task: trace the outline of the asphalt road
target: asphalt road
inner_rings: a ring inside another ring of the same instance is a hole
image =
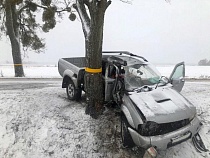
[[[4,78],[0,78],[0,90],[7,90],[24,89],[38,89],[48,87],[61,87],[62,81],[62,79],[60,78],[28,78]]]
[[[7,90],[24,89],[32,89],[36,88],[53,87],[61,87],[62,82],[62,78],[0,78],[0,90]],[[204,83],[209,82],[210,84],[210,80],[194,79],[186,79],[186,83],[193,82],[200,82]]]

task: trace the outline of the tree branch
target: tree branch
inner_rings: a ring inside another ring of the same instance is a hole
[[[81,20],[82,24],[83,31],[85,36],[85,38],[89,35],[90,29],[90,17],[89,17],[85,7],[84,2],[83,0],[77,0],[76,3],[76,5],[74,7],[77,11]]]
[[[119,0],[125,3],[132,4],[132,1],[134,0]]]
[[[90,4],[89,0],[84,0],[84,4],[88,7],[89,10]]]
[[[41,5],[34,3],[35,4],[36,4],[36,6],[43,9],[47,9],[49,7],[41,6]]]
[[[106,2],[108,3],[107,4],[106,9],[108,8],[112,1],[110,0]]]
[[[23,11],[25,11],[23,10],[29,7],[29,4],[27,4],[32,2],[28,2],[26,5],[19,9],[18,14],[19,14]],[[66,5],[68,6],[67,7],[63,9],[59,10],[54,11],[57,13],[60,13],[66,11],[68,11],[67,8],[70,3]],[[38,7],[44,9],[45,10],[49,8],[49,7],[44,6],[34,3],[32,4],[34,4]]]
[[[69,6],[71,2],[68,1],[68,2],[65,0],[64,0],[64,4],[68,7]]]

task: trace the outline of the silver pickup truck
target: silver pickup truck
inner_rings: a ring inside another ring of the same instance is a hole
[[[84,82],[85,64],[85,57],[77,57],[73,58],[65,58],[59,59],[58,66],[58,70],[61,76],[63,77],[62,88],[66,88],[67,95],[70,100],[79,100],[81,97],[82,90],[84,90]]]
[[[157,69],[143,57],[127,52],[103,52],[102,63],[102,71],[104,86],[104,102],[108,103],[110,102],[114,102],[121,108],[121,133],[123,146],[132,147],[135,145],[145,148],[153,147],[157,149],[166,149],[196,136],[200,136],[198,134],[201,124],[197,116],[195,106],[182,95],[179,92],[181,91],[185,81],[184,77],[185,75],[185,68],[184,61],[176,65],[170,77],[161,76]],[[58,69],[61,76],[63,77],[62,88],[66,88],[68,98],[71,100],[79,100],[81,96],[81,92],[84,88],[85,58],[81,57],[76,58],[64,58],[59,60],[58,65]],[[193,139],[198,148],[202,149],[198,143],[197,139]]]

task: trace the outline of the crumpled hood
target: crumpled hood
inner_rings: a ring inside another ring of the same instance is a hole
[[[191,104],[188,100],[175,90],[170,87],[158,87],[158,88],[151,91],[145,92],[138,92],[140,93],[134,92],[130,92],[129,95],[130,98],[136,105],[141,111],[144,115],[147,121],[153,121],[157,123],[162,123],[173,122],[189,118],[195,115],[196,111],[196,110],[195,106]]]

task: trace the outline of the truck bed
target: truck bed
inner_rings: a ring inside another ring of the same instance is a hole
[[[63,74],[64,76],[64,71],[69,70],[70,70],[74,73],[72,74],[76,74],[79,75],[79,71],[80,73],[82,69],[83,71],[85,67],[85,57],[76,57],[72,58],[63,58],[59,59],[58,65],[58,69],[61,76],[64,77]]]
[[[86,61],[85,63],[85,57],[76,57],[74,58],[61,58],[64,60],[80,68],[84,68],[85,66]]]

